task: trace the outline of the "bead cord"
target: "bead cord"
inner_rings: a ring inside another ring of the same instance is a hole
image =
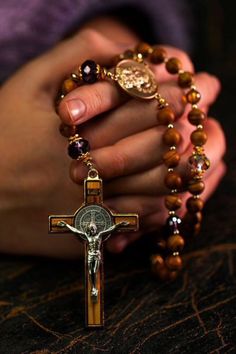
[[[189,158],[189,163],[191,167],[191,177],[188,183],[188,191],[193,195],[187,199],[186,205],[187,212],[184,218],[184,227],[185,235],[191,233],[197,234],[200,230],[202,217],[202,211],[204,203],[200,196],[204,189],[203,174],[210,166],[209,160],[206,156],[203,147],[207,140],[207,135],[204,129],[205,113],[198,108],[198,104],[202,96],[194,84],[194,78],[192,73],[183,70],[181,61],[177,58],[168,58],[165,49],[158,47],[152,47],[145,43],[141,43],[136,48],[136,56],[138,52],[154,64],[160,64],[164,63],[166,69],[170,74],[177,75],[177,82],[179,86],[187,91],[184,96],[185,102],[191,105],[191,110],[188,115],[189,123],[197,127],[191,134],[190,139],[193,146],[193,150],[192,154]],[[180,159],[176,150],[176,145],[178,145],[180,138],[173,125],[175,119],[169,111],[166,117],[165,109],[159,111],[159,124],[167,125],[167,129],[164,134],[163,139],[164,143],[169,147],[169,151],[163,155],[163,160],[169,169],[165,178],[165,184],[170,189],[170,193],[165,200],[165,205],[169,211],[169,216],[166,223],[173,227],[171,232],[169,231],[164,248],[162,240],[162,251],[166,246],[168,255],[165,259],[159,254],[151,256],[152,267],[161,279],[173,279],[182,267],[182,261],[179,252],[183,249],[185,242],[184,238],[179,233],[179,229],[178,225],[182,220],[176,215],[176,211],[181,205],[181,201],[177,193],[181,186],[181,177],[173,171],[178,164]],[[174,162],[172,166],[168,162],[169,159]]]
[[[153,47],[145,43],[141,43],[131,50],[127,50],[123,53],[111,59],[111,66],[115,66],[123,60],[130,59],[139,63],[150,62],[156,65],[164,64],[168,73],[177,76],[177,84],[184,90],[184,97],[186,104],[191,104],[191,109],[188,115],[188,122],[197,128],[191,133],[190,139],[193,146],[193,151],[189,158],[190,174],[190,178],[187,189],[193,195],[187,199],[186,205],[187,211],[184,217],[183,222],[183,228],[181,228],[182,219],[178,216],[177,211],[182,205],[182,201],[179,194],[182,190],[182,180],[180,174],[174,170],[178,167],[180,160],[180,155],[178,152],[178,146],[181,140],[181,136],[174,125],[176,117],[174,112],[166,101],[157,90],[153,98],[157,101],[157,124],[167,126],[163,136],[163,142],[168,148],[163,157],[163,161],[168,170],[164,180],[166,186],[170,192],[165,198],[165,206],[168,211],[168,216],[166,222],[167,235],[156,242],[160,252],[151,256],[152,271],[163,280],[170,280],[175,279],[182,267],[182,259],[179,253],[184,249],[186,235],[199,233],[202,217],[202,211],[204,203],[200,196],[204,189],[203,175],[210,165],[209,159],[206,156],[203,147],[207,140],[207,136],[204,130],[204,123],[206,116],[204,112],[198,108],[198,104],[202,96],[194,84],[194,77],[192,73],[183,70],[181,61],[177,58],[168,58],[167,53],[164,48],[158,47]],[[92,60],[86,60],[78,69],[78,73],[72,73],[63,83],[57,104],[64,98],[66,94],[83,84],[92,84],[99,80],[104,80],[109,79],[115,81],[119,80],[117,76],[113,71],[101,66]],[[88,141],[79,136],[78,127],[74,126],[68,126],[62,123],[60,126],[60,133],[65,137],[69,139],[68,153],[71,158],[83,161],[91,173],[96,170],[90,154],[90,147]]]

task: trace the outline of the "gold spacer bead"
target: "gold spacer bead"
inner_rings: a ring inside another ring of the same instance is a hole
[[[173,256],[179,256],[179,252],[173,252]]]
[[[172,216],[170,215],[175,215],[175,211],[172,210],[168,212],[169,215]]]
[[[78,135],[80,134],[76,134],[68,138],[69,142],[70,143],[71,143],[80,139],[83,139]]]
[[[176,189],[172,189],[171,192],[173,194],[175,194],[179,191]]]

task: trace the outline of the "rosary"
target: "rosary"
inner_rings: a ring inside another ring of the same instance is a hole
[[[204,148],[207,138],[203,125],[206,118],[205,113],[197,107],[201,96],[194,84],[193,74],[183,70],[182,64],[178,58],[168,58],[166,51],[160,47],[152,47],[145,43],[141,43],[133,50],[128,50],[114,58],[111,68],[102,67],[92,60],[86,60],[63,84],[59,99],[63,99],[65,95],[83,84],[92,84],[100,80],[107,80],[115,82],[121,89],[134,98],[147,101],[154,99],[157,103],[157,124],[166,126],[163,136],[163,141],[167,148],[163,156],[163,162],[168,170],[164,179],[165,185],[169,190],[169,194],[165,198],[165,208],[167,209],[166,232],[159,236],[155,246],[159,252],[151,256],[151,265],[153,272],[163,280],[170,280],[175,279],[182,268],[182,259],[180,254],[188,236],[197,234],[200,230],[202,217],[203,201],[200,196],[204,189],[203,175],[210,165],[209,159],[205,155]],[[57,215],[49,216],[49,233],[72,233],[84,242],[85,262],[85,323],[87,327],[102,327],[104,323],[103,242],[109,238],[113,232],[131,232],[137,231],[139,226],[138,215],[134,213],[121,214],[112,212],[108,207],[103,204],[103,188],[101,179],[91,156],[89,142],[81,137],[76,126],[67,126],[63,123],[60,127],[61,134],[69,140],[68,153],[71,158],[82,161],[88,167],[88,174],[84,181],[84,202],[73,215]],[[160,95],[155,77],[148,63],[156,65],[164,64],[167,71],[171,74],[176,75],[178,85],[183,89],[183,100],[192,106],[188,114],[188,120],[195,128],[189,137],[193,146],[192,153],[189,157],[188,182],[184,187],[182,177],[176,170],[181,158],[177,149],[181,139],[181,135],[174,126],[175,114],[166,100]],[[180,194],[185,188],[191,194],[186,203],[187,211],[182,221],[178,214],[178,210],[181,206],[182,202]]]

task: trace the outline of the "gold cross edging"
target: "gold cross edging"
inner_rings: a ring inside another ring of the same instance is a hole
[[[61,234],[71,232],[67,227],[59,226],[61,222],[67,223],[69,225],[76,228],[84,229],[86,224],[93,222],[99,227],[103,224],[109,224],[119,226],[115,231],[122,232],[137,231],[139,226],[138,215],[133,213],[121,214],[112,212],[108,207],[103,204],[102,180],[98,176],[92,177],[88,176],[84,181],[84,201],[78,210],[72,215],[53,215],[49,216],[49,233]],[[103,242],[102,242],[100,247],[101,259],[99,268],[96,274],[97,278],[97,285],[98,295],[95,302],[91,296],[92,285],[89,274],[88,265],[88,242],[84,241],[85,259],[85,324],[87,328],[104,327],[104,283],[103,260]],[[98,221],[89,219],[90,215],[92,219],[97,216]],[[110,235],[109,234],[103,241],[105,241]],[[83,237],[79,237],[80,241]],[[119,225],[123,223],[125,225]]]

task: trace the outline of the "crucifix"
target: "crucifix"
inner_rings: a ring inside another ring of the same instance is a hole
[[[70,232],[84,242],[85,258],[85,323],[87,327],[102,327],[104,324],[104,310],[103,257],[103,242],[109,238],[112,233],[116,231],[121,232],[138,231],[138,215],[129,213],[127,214],[118,214],[114,213],[103,204],[102,180],[100,179],[96,170],[90,170],[87,177],[84,181],[84,201],[80,208],[76,211],[74,215],[55,215],[49,216],[49,232],[62,234]]]

